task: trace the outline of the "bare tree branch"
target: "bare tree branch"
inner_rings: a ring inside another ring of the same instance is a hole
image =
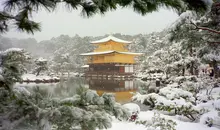
[[[207,41],[208,43],[213,44],[220,44],[220,41]]]

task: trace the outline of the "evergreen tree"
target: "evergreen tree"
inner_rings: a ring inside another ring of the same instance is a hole
[[[154,1],[150,0],[89,0],[91,1],[83,0],[6,0],[3,5],[5,10],[0,11],[0,32],[7,32],[12,22],[18,30],[25,31],[28,33],[34,33],[34,31],[40,31],[40,24],[36,22],[31,20],[31,14],[34,12],[38,12],[42,7],[49,11],[53,11],[59,3],[64,3],[71,9],[77,9],[82,8],[82,14],[86,16],[91,16],[97,13],[103,14],[108,11],[117,9],[119,7],[124,7],[131,6],[134,10],[134,11],[139,13],[143,15],[150,12],[157,11],[161,7],[173,8],[175,11],[182,12],[187,9],[198,11],[207,10],[212,3],[212,0],[158,0]]]
[[[44,71],[48,69],[47,62],[49,62],[45,59],[41,57],[35,60],[35,62],[36,66],[34,70],[34,74],[35,72],[37,77],[40,73],[40,72]]]
[[[49,130],[54,129],[61,130],[65,129],[66,130],[71,129],[77,127],[83,130],[94,130],[97,128],[102,129],[111,127],[111,116],[114,116],[119,119],[126,119],[130,116],[126,109],[119,104],[115,102],[113,95],[109,94],[104,94],[100,96],[95,92],[86,88],[82,87],[78,89],[77,94],[72,97],[61,99],[49,98],[42,96],[39,87],[33,88],[33,90],[20,86],[14,86],[14,83],[20,81],[22,75],[25,71],[25,63],[28,61],[29,57],[25,51],[21,49],[9,49],[5,51],[0,53],[0,117],[0,130],[6,130],[23,129],[27,128],[30,129]]]
[[[30,58],[28,54],[28,53],[21,49],[17,48],[12,48],[5,51],[0,52],[0,88],[4,87],[9,89],[10,91],[13,84],[13,83],[18,82],[21,80],[21,75],[26,71],[25,66],[25,65],[28,61]]]
[[[220,9],[219,2],[215,2],[212,6],[211,11],[204,16],[200,16],[192,12],[188,12],[188,14],[185,14],[189,17],[182,18],[175,26],[177,27],[172,31],[174,36],[170,39],[176,41],[177,41],[182,43],[182,47],[190,53],[188,53],[191,57],[195,57],[195,55],[200,58],[201,58],[204,63],[209,64],[214,68],[214,74],[216,78],[219,77],[218,69],[217,67],[220,61],[219,54],[220,56],[219,50],[220,46],[219,41],[220,34],[218,30],[220,29],[219,18],[220,14],[219,11]],[[190,66],[191,70],[191,74],[194,74],[193,69],[195,63],[193,61]],[[193,56],[193,49],[198,51]]]
[[[69,75],[69,73],[72,67],[71,60],[70,62],[70,57],[68,53],[64,54],[58,54],[55,56],[54,56],[53,60],[52,67],[57,74],[59,70],[59,73],[60,71],[63,76],[63,72],[68,72],[68,77]]]

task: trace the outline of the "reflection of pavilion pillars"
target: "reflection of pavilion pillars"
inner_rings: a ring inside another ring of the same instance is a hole
[[[125,90],[130,90],[134,89],[134,84],[133,80],[128,80],[130,81],[125,81]]]

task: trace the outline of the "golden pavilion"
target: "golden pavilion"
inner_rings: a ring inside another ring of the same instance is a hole
[[[143,53],[137,53],[129,52],[128,49],[128,45],[132,43],[131,41],[126,41],[115,37],[111,35],[109,35],[109,36],[100,40],[90,42],[97,48],[92,52],[80,54],[81,56],[85,56],[87,60],[87,65],[83,65],[89,68],[87,70],[85,73],[85,76],[95,76],[99,75],[106,76],[112,75],[110,76],[129,76],[133,75],[135,67],[136,61],[135,62],[135,57],[140,55]]]

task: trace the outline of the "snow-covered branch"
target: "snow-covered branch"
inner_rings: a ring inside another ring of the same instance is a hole
[[[195,30],[199,30],[199,29],[208,31],[213,33],[220,34],[220,31],[215,30],[210,28],[204,27],[199,26],[195,24],[195,23],[191,21],[190,24],[193,24],[191,25],[195,26]]]

